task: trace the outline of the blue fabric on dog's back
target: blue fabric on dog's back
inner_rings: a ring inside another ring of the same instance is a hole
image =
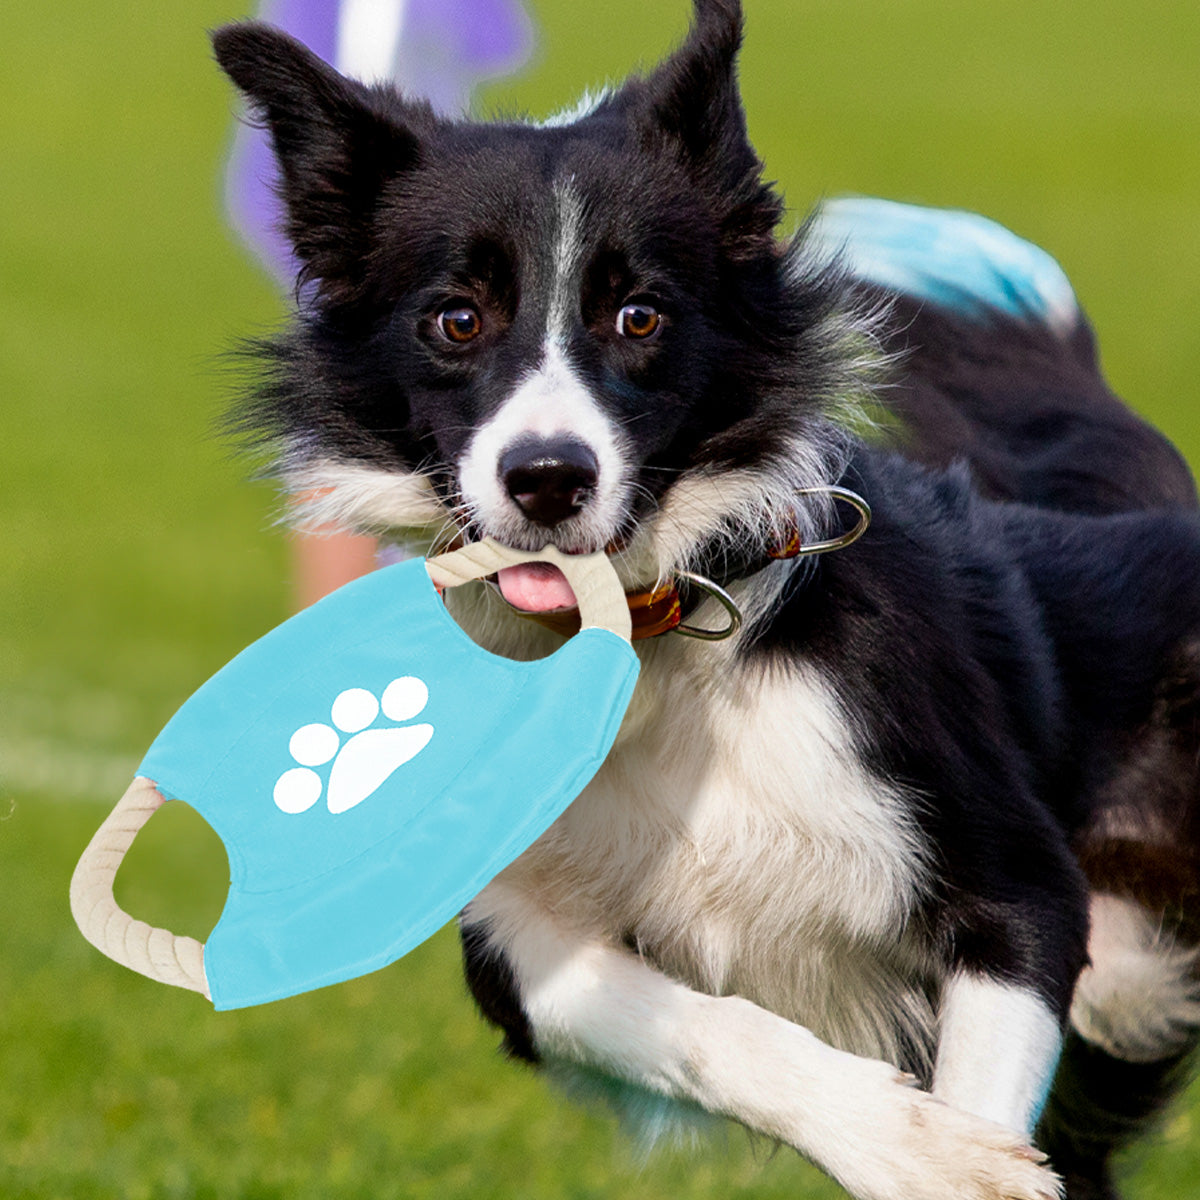
[[[1050,254],[993,221],[971,212],[922,207],[874,198],[847,197],[825,202],[814,221],[812,234],[828,249],[841,254],[853,275],[877,285],[943,306],[963,316],[981,318],[991,309],[1009,317],[1044,323],[1062,332],[1071,328],[1077,316],[1077,302],[1066,274]]]

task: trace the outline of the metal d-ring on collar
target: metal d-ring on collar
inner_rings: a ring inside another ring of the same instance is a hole
[[[738,631],[743,623],[742,613],[729,593],[713,581],[693,572],[680,570],[675,573],[676,580],[685,580],[701,590],[707,592],[723,606],[729,619],[728,625],[722,629],[713,630],[682,624],[677,625],[672,632],[699,640],[714,641],[724,640]]]
[[[842,500],[855,509],[858,515],[858,520],[854,527],[836,537],[801,546],[795,557],[813,556],[847,547],[859,539],[869,527],[872,517],[871,508],[865,499],[848,488],[836,485],[797,489],[802,495],[829,494],[836,500]]]
[[[855,509],[859,518],[854,527],[838,536],[798,547],[778,556],[791,558],[815,556],[848,547],[865,533],[871,521],[871,509],[866,500],[853,491],[836,485],[797,489],[802,495],[829,494],[836,500],[842,500]],[[713,630],[682,624],[676,626],[673,632],[699,640],[714,641],[724,640],[736,633],[743,625],[743,616],[736,603],[726,590],[710,579],[693,572],[679,570],[675,578],[685,580],[710,595],[722,605],[729,619],[728,626]]]

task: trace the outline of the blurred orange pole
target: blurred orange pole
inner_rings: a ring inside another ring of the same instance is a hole
[[[332,530],[328,533],[298,534],[294,542],[294,600],[297,608],[304,608],[346,583],[374,569],[376,563],[377,543],[374,538]]]

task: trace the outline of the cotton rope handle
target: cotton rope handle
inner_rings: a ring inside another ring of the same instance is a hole
[[[551,545],[539,551],[520,551],[502,545],[489,538],[427,560],[427,570],[438,587],[449,587],[491,575],[501,568],[533,562],[549,563],[561,570],[574,592],[583,628],[602,628],[614,633],[626,641],[631,639],[632,621],[624,590],[609,559],[601,552],[585,555],[567,555]]]
[[[109,958],[156,981],[210,995],[204,968],[204,944],[191,937],[177,935],[130,916],[116,903],[113,887],[117,871],[138,833],[166,801],[149,778],[137,777],[95,834],[77,864],[70,886],[71,912],[83,936]],[[604,628],[629,641],[632,622],[622,588],[612,564],[603,553],[580,556],[565,555],[552,547],[533,552],[514,550],[487,539],[426,561],[426,568],[434,584],[442,589],[485,577],[504,567],[533,562],[547,562],[563,571],[576,596],[584,627]]]
[[[127,915],[116,902],[113,892],[114,877],[137,834],[165,801],[151,780],[137,776],[96,833],[78,862],[70,885],[71,912],[83,936],[109,958],[157,981],[193,990],[209,996],[203,963],[204,945],[193,938],[177,935]]]

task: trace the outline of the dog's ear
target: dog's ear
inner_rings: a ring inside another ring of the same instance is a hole
[[[722,152],[733,148],[739,166],[748,146],[736,74],[736,60],[742,41],[743,25],[740,4],[735,0],[694,0],[695,18],[685,41],[647,77],[645,100],[649,102],[650,114],[664,133],[676,139],[684,153],[700,167],[722,158]]]
[[[646,77],[627,88],[637,123],[647,138],[680,154],[699,183],[714,195],[724,212],[722,221],[728,251],[735,256],[751,255],[770,244],[783,207],[777,195],[761,181],[762,164],[749,140],[737,76],[737,60],[744,32],[740,0],[694,0],[694,21],[684,43]]]
[[[279,189],[287,214],[286,231],[302,264],[301,280],[316,279],[322,292],[334,298],[353,296],[368,251],[371,219],[387,181],[415,165],[420,153],[419,129],[435,121],[427,104],[405,102],[396,93],[366,86],[344,77],[294,39],[264,23],[246,22],[221,27],[211,37],[217,62],[248,99],[253,115],[268,128],[281,172]]]

